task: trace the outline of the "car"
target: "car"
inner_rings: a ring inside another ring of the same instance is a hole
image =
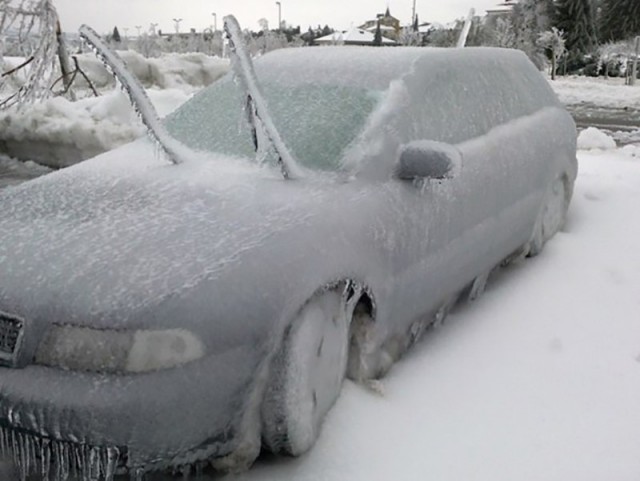
[[[153,135],[71,167],[0,191],[0,451],[15,460],[23,479],[33,470],[61,478],[72,469],[92,479],[112,480],[117,472],[142,473],[211,461],[217,469],[235,470],[249,467],[262,449],[297,456],[311,449],[346,377],[362,382],[382,376],[428,327],[441,322],[458,299],[478,297],[494,269],[516,258],[536,255],[563,224],[577,173],[575,124],[538,70],[520,51],[487,48],[406,48],[324,47],[283,49],[262,56],[253,65],[242,44],[236,21],[227,17],[235,72],[209,86],[159,125],[141,97],[136,102]],[[135,99],[136,82],[125,74],[112,54],[101,50],[103,59],[111,56],[126,91]]]

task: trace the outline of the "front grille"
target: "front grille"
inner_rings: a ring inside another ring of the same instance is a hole
[[[23,329],[23,322],[17,318],[1,313],[0,314],[0,364],[12,364],[15,359],[21,338]]]

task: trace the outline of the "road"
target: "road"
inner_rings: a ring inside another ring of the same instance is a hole
[[[640,142],[640,109],[625,108],[627,109],[605,108],[587,103],[566,106],[575,120],[579,131],[592,126],[611,134],[619,145],[623,145]]]

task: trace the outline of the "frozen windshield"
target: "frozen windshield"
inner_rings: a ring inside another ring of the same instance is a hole
[[[340,167],[345,150],[363,130],[367,119],[377,104],[380,96],[377,92],[353,87],[316,84],[306,84],[295,86],[274,85],[268,83],[260,85],[269,107],[269,112],[287,146],[300,163],[311,168],[325,170],[334,170]],[[167,119],[167,127],[170,133],[184,143],[195,149],[216,152],[234,156],[255,157],[255,151],[252,136],[245,111],[246,99],[238,86],[229,75],[214,84],[182,106]]]

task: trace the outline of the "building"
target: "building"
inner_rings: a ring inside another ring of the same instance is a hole
[[[326,36],[315,39],[314,43],[318,45],[346,45],[369,46],[374,45],[375,34],[361,28],[353,28],[349,30],[335,32]],[[395,41],[384,36],[382,38],[382,45],[387,46],[396,45]]]
[[[381,32],[384,37],[395,41],[398,40],[401,29],[401,25],[400,20],[392,16],[388,7],[384,14],[378,14],[375,19],[367,21],[358,28],[370,32],[375,32],[379,23],[380,25]]]

